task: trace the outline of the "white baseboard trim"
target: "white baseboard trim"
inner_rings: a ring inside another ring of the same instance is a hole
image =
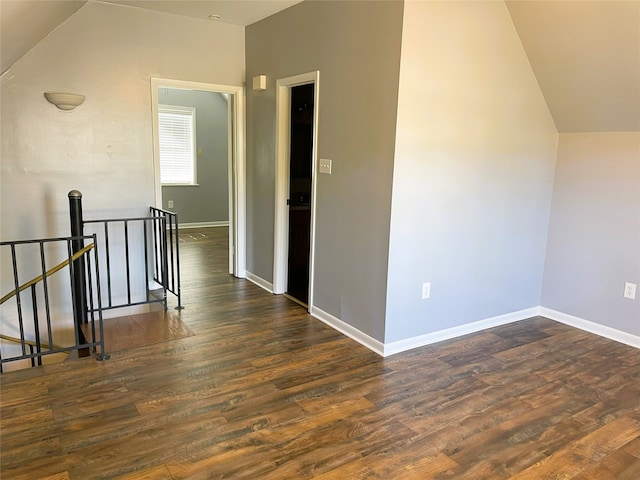
[[[245,278],[251,282],[269,292],[269,293],[273,293],[273,284],[256,275],[249,271],[245,271]]]
[[[542,316],[550,319],[636,348],[640,348],[640,336],[635,335],[544,307],[538,306],[438,331],[389,343],[381,342],[317,307],[313,306],[310,311],[311,315],[378,354],[385,357],[416,348],[488,329],[538,316]]]
[[[636,348],[640,348],[640,336],[635,335],[577,317],[568,314],[544,307],[539,307],[540,315],[555,321],[592,333]]]
[[[328,313],[314,306],[312,306],[309,313],[315,318],[330,326],[376,353],[384,357],[384,344],[354,327],[348,324]]]
[[[215,221],[213,222],[189,223],[179,223],[179,229],[205,228],[212,227],[222,227],[229,226],[229,221]]]
[[[531,308],[522,310],[454,327],[449,328],[426,334],[385,344],[383,356],[388,356],[431,344],[480,331],[486,329],[511,323],[533,317],[539,315],[539,307],[533,307]]]

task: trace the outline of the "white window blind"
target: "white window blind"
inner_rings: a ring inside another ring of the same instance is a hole
[[[195,130],[195,108],[160,105],[158,109],[160,172],[161,183],[167,185],[191,185],[196,184],[196,153]]]

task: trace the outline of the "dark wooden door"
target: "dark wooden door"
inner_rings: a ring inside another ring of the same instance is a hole
[[[291,87],[290,136],[289,221],[287,294],[304,304],[308,304],[309,288],[309,266],[310,244],[311,209],[313,133],[314,107],[314,83]]]

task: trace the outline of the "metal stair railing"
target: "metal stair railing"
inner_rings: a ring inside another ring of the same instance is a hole
[[[179,235],[178,218],[177,213],[153,207],[150,207],[150,213],[152,218],[158,218],[162,220],[153,223],[154,263],[154,280],[165,287],[170,292],[176,296],[178,304],[175,309],[183,309],[181,301],[180,260],[179,249]]]
[[[32,365],[42,365],[42,356],[58,353],[68,353],[77,350],[82,357],[94,352],[98,361],[110,358],[105,352],[102,310],[98,295],[98,303],[94,307],[92,291],[100,288],[97,250],[95,236],[47,238],[46,239],[0,242],[0,248],[9,249],[12,269],[12,281],[15,287],[0,299],[0,306],[15,297],[15,317],[17,321],[18,337],[2,334],[0,339],[20,346],[16,355],[14,350],[6,357],[6,350],[0,342],[0,373],[4,364],[21,360],[30,360]],[[92,309],[91,314],[86,317],[89,340],[85,339],[85,333],[80,325],[75,325],[75,345],[65,346],[54,343],[54,330],[50,300],[52,296],[63,297],[64,292],[62,287],[56,289],[55,282],[50,282],[49,277],[69,266],[70,283],[71,289],[67,292],[74,307],[74,319],[78,317],[74,298],[77,294],[76,277],[79,261],[86,261],[89,267],[85,285],[88,289],[88,296]],[[40,274],[21,285],[19,278],[19,262],[33,259],[32,245],[38,245]],[[45,248],[53,249],[66,246],[67,258],[48,270]],[[73,247],[74,242],[84,243],[89,240],[90,244],[74,252]],[[28,326],[25,316],[26,310],[31,310],[32,324]],[[44,327],[41,323],[40,312],[44,308]],[[30,303],[22,298],[29,291]],[[32,330],[33,339],[28,338],[27,330]],[[91,268],[92,262],[96,268]],[[2,318],[9,318],[6,314]],[[93,262],[91,256],[93,250]]]
[[[82,210],[82,195],[77,189],[69,192],[70,215],[72,234],[84,234],[86,229],[95,234],[101,249],[101,260],[106,272],[103,282],[103,310],[107,310],[158,303],[162,303],[165,310],[167,309],[167,291],[177,297],[178,305],[175,309],[182,309],[180,286],[180,274],[177,213],[150,207],[150,216],[140,217],[97,219],[84,220]],[[157,289],[162,291],[160,296],[154,293]]]
[[[0,245],[11,249],[14,289],[1,298],[0,305],[15,297],[18,336],[0,334],[0,339],[20,346],[20,353],[6,358],[0,345],[0,372],[4,363],[24,359],[42,364],[42,355],[78,350],[79,356],[86,356],[100,348],[99,360],[109,358],[104,352],[103,310],[159,303],[167,310],[167,291],[177,296],[178,309],[184,308],[181,300],[178,220],[176,213],[151,207],[149,217],[120,218],[84,220],[82,212],[82,194],[75,189],[68,193],[71,237],[5,242]],[[69,299],[73,309],[75,340],[75,346],[63,347],[53,342],[52,318],[47,277],[69,266],[71,291]],[[40,244],[41,274],[20,286],[18,281],[19,273],[16,247],[30,244]],[[65,241],[69,258],[46,271],[44,245]],[[22,293],[31,288],[31,303],[29,307],[33,315],[33,327],[25,328]],[[44,305],[46,325],[43,329],[48,341],[41,341],[39,310]],[[106,269],[106,277],[100,278],[100,264]],[[34,339],[27,338],[25,331],[32,328]],[[39,300],[36,288],[42,283],[42,292]],[[161,286],[161,296],[156,295],[156,286]],[[93,232],[85,236],[85,226]],[[99,335],[95,332],[97,315]],[[85,246],[87,240],[92,240],[91,245]],[[144,285],[134,282],[144,280]],[[0,319],[9,318],[5,314]]]

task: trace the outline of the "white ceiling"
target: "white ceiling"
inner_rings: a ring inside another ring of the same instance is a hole
[[[618,131],[640,131],[640,0],[619,1],[615,0],[506,0],[507,6],[559,132]],[[0,0],[0,57],[2,73],[40,41],[53,29],[85,4],[86,0]],[[210,15],[221,15],[221,22],[247,26],[302,1],[298,0],[88,0],[119,4],[134,8],[141,8],[208,20]]]
[[[103,3],[110,3],[124,5],[179,15],[208,20],[210,15],[220,15],[220,21],[241,26],[246,26],[272,15],[303,0],[97,0]]]

